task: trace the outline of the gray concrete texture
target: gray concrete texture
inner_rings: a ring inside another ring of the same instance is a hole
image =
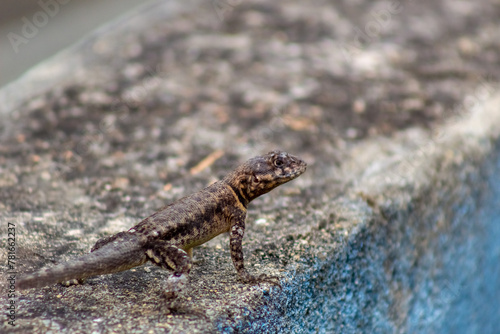
[[[500,140],[499,47],[500,9],[494,1],[392,2],[303,2],[292,0],[275,3],[263,1],[227,2],[162,2],[97,31],[85,40],[34,69],[17,82],[0,90],[0,217],[2,224],[1,264],[7,263],[7,223],[16,224],[16,271],[24,272],[69,259],[89,250],[98,238],[126,229],[165,204],[209,184],[249,157],[278,148],[303,157],[310,165],[305,175],[251,203],[244,245],[247,266],[253,274],[266,273],[281,276],[282,289],[265,284],[255,286],[239,283],[230,259],[227,236],[220,236],[194,250],[196,261],[185,294],[173,302],[161,298],[166,272],[149,265],[118,274],[92,278],[84,285],[67,288],[58,285],[16,293],[16,328],[3,321],[1,330],[10,332],[293,333],[496,333],[500,325],[500,239],[499,198]],[[2,292],[2,305],[8,304],[7,292]]]

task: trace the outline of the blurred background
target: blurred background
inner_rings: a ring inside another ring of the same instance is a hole
[[[153,0],[140,1],[128,0],[108,0],[104,1],[90,0],[2,0],[0,6],[0,87],[4,86],[41,61],[55,54],[61,50],[73,44],[92,30],[118,17],[131,9],[153,2]]]

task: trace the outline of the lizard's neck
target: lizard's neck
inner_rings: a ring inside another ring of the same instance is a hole
[[[249,182],[249,178],[245,174],[235,170],[224,178],[222,181],[231,187],[239,201],[242,205],[246,208],[251,201],[253,200],[247,191],[248,187],[247,183]]]

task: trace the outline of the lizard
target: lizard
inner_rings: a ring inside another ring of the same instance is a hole
[[[253,276],[245,269],[242,246],[248,205],[253,200],[279,186],[296,178],[305,172],[307,165],[302,159],[282,151],[275,150],[263,155],[252,158],[239,166],[222,179],[193,194],[189,195],[163,207],[128,230],[98,240],[89,253],[75,259],[20,277],[16,284],[19,289],[38,288],[52,284],[77,280],[81,282],[88,277],[119,272],[150,262],[173,272],[166,280],[164,294],[169,297],[175,297],[181,292],[185,284],[192,265],[192,249],[222,233],[229,232],[230,254],[239,279],[244,282],[254,284],[264,281],[269,282],[276,278],[265,275]]]

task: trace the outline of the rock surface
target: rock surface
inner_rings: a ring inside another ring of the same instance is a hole
[[[498,7],[492,2],[400,2],[398,7],[380,2],[339,3],[334,6],[317,0],[306,4],[295,0],[270,4],[266,1],[161,3],[101,29],[81,43],[30,71],[24,78],[0,91],[0,217],[2,228],[1,264],[7,263],[7,224],[16,224],[16,271],[24,272],[69,259],[89,250],[98,238],[124,230],[167,203],[207,185],[249,157],[278,148],[303,157],[311,166],[302,177],[251,203],[244,245],[247,267],[254,273],[271,273],[282,277],[282,290],[268,285],[254,286],[239,283],[229,255],[227,236],[220,236],[195,250],[196,263],[185,295],[172,304],[160,296],[166,272],[148,265],[126,272],[89,279],[85,285],[67,288],[56,286],[16,293],[16,327],[3,321],[2,332],[40,332],[305,333],[442,333],[491,333],[500,326],[500,211],[500,113],[498,87],[500,68]],[[9,302],[6,291],[1,296],[3,306]]]

